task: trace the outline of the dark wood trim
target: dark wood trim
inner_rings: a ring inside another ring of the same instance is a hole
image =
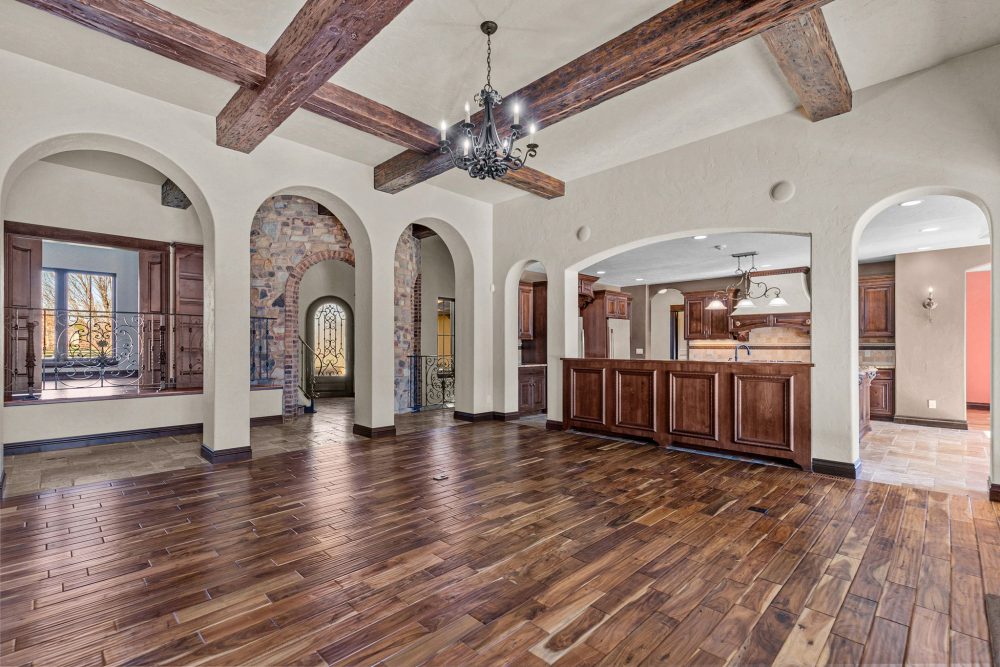
[[[520,100],[528,118],[541,130],[777,26],[800,14],[820,7],[830,0],[681,0],[651,18],[516,91],[509,91],[506,98]],[[374,170],[376,190],[397,193],[454,168],[450,155],[435,152],[428,154],[406,151],[376,166]],[[512,121],[510,105],[495,110],[497,127],[508,127]],[[450,136],[458,136],[462,126],[459,122],[450,128]],[[483,112],[479,111],[470,119],[477,125],[482,122]]]
[[[17,407],[40,406],[67,403],[89,402],[115,400],[158,398],[185,395],[201,395],[203,391],[201,387],[189,389],[170,389],[157,392],[153,391],[129,394],[124,394],[100,396],[81,396],[62,398],[45,398],[36,400],[20,399],[15,399],[3,402],[5,407]]]
[[[252,417],[250,420],[250,426],[255,427],[273,425],[279,425],[283,423],[284,419],[282,415],[272,415],[270,416],[266,416]]]
[[[489,421],[493,420],[493,412],[471,413],[458,411],[456,410],[453,414],[454,419],[456,420],[468,422],[476,422]]]
[[[806,266],[798,266],[796,267],[792,267],[781,269],[772,269],[755,271],[750,274],[754,277],[794,274],[799,273],[808,274],[810,271],[810,267]]]
[[[203,425],[199,423],[175,426],[131,430],[97,434],[75,436],[9,443],[5,443],[3,447],[3,455],[14,455],[53,451],[83,447],[181,435],[202,433]]]
[[[565,425],[563,421],[559,420],[555,420],[547,419],[545,425],[547,430],[560,431],[565,430]]]
[[[334,0],[307,0],[268,52],[265,79],[259,86],[240,88],[217,116],[217,144],[248,154],[321,87],[403,10],[410,4],[411,0],[368,0],[364,2],[338,2]]]
[[[530,167],[525,166],[515,171],[508,171],[499,181],[535,195],[547,199],[552,199],[564,196],[565,192],[565,182]]]
[[[519,412],[511,412],[507,413],[495,411],[492,414],[492,419],[495,421],[514,421],[520,418],[521,416]]]
[[[995,502],[1000,502],[1000,484],[990,482],[988,488],[988,492],[989,500]]]
[[[0,496],[2,498],[6,480],[6,471],[2,470],[0,473]]]
[[[852,91],[821,9],[817,8],[804,12],[765,32],[762,36],[788,83],[799,99],[805,116],[814,122],[848,112],[852,107]]]
[[[851,479],[857,479],[862,468],[862,463],[860,458],[853,463],[813,458],[812,461],[812,471],[815,473]]]
[[[967,409],[986,410],[991,410],[991,403],[971,402],[967,402]]]
[[[219,464],[236,462],[248,460],[252,458],[252,451],[250,446],[241,447],[215,451],[202,444],[200,450],[200,454],[202,458],[213,464]]]
[[[968,430],[968,422],[964,420],[935,419],[901,416],[896,415],[892,421],[899,424],[952,429],[959,430]]]
[[[49,240],[96,245],[127,249],[160,251],[165,252],[169,250],[170,242],[142,239],[88,231],[68,229],[4,220],[4,233],[38,238]]]
[[[374,428],[359,424],[354,424],[352,431],[355,435],[375,439],[389,437],[396,435],[396,429],[394,425]]]
[[[859,350],[872,350],[895,351],[895,343],[859,343]]]

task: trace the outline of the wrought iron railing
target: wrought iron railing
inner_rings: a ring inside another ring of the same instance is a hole
[[[437,408],[453,407],[455,399],[455,356],[414,355],[409,357],[410,363],[410,408],[414,410]]]
[[[299,362],[298,389],[309,402],[305,410],[308,413],[315,413],[316,384],[314,368],[315,368],[317,356],[312,347],[300,336],[299,339]]]
[[[80,396],[84,391],[113,394],[157,392],[169,389],[200,389],[203,383],[204,321],[202,315],[114,311],[106,312],[59,309],[8,308],[4,308],[4,399],[9,400]],[[273,355],[273,319],[253,317],[251,323],[251,384],[271,384],[270,374],[275,366]]]
[[[251,320],[251,355],[250,364],[251,386],[272,386],[280,384],[279,380],[275,379],[274,375],[277,364],[274,354],[274,325],[277,318],[253,316]]]

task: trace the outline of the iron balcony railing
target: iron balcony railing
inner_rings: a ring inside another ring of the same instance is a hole
[[[410,375],[410,409],[417,410],[454,407],[455,395],[455,359],[453,355],[444,356],[428,355],[414,355],[409,357]]]
[[[203,386],[204,322],[202,315],[115,311],[104,312],[60,309],[40,309],[7,307],[4,319],[5,400],[71,397],[87,392],[99,395],[156,392],[172,389],[199,389]],[[251,383],[264,384],[263,375],[275,366],[272,356],[273,322],[268,318],[251,318]]]

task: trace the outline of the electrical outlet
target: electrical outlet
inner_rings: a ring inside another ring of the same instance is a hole
[[[637,348],[636,347],[635,352],[637,355],[641,355],[644,354],[644,348]]]
[[[928,409],[936,409],[936,400],[930,399],[927,401],[927,405]]]

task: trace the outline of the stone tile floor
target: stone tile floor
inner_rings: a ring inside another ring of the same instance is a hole
[[[897,424],[890,422],[872,421],[872,430],[861,441],[862,479],[967,495],[979,498],[985,498],[989,473],[989,412],[984,410],[968,410],[969,431]]]
[[[184,468],[209,465],[200,455],[201,434],[190,434],[129,442],[4,457],[4,470],[7,476],[4,486],[4,498],[35,491],[74,486],[107,480],[120,479]],[[251,447],[254,458],[330,444],[366,440],[352,433],[354,408],[353,399],[319,399],[317,403],[317,412],[288,423],[254,427],[251,431]],[[454,420],[453,410],[433,410],[424,412],[396,415],[397,433],[403,434],[467,424]]]

